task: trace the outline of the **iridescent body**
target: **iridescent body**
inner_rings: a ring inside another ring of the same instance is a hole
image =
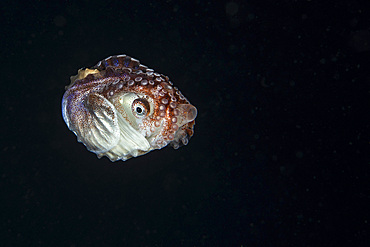
[[[155,149],[160,149],[170,144],[176,149],[182,145],[186,145],[193,134],[193,130],[197,111],[165,75],[156,73],[152,69],[140,64],[138,60],[125,55],[119,55],[106,58],[90,69],[80,69],[77,75],[71,77],[71,83],[66,89],[62,102],[62,109],[63,117],[69,129],[75,133],[79,142],[83,143],[89,151],[96,153],[98,157],[107,156],[111,161],[124,160],[145,154]]]

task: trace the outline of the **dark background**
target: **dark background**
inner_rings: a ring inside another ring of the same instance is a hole
[[[370,238],[369,109],[370,53],[370,9],[366,1],[258,1],[239,1],[1,1],[1,99],[0,242],[5,246],[367,246]],[[177,150],[168,147],[128,161],[111,163],[107,158],[99,159],[85,148],[67,128],[61,116],[61,99],[70,76],[82,67],[89,67],[108,56],[126,53],[159,72],[167,75],[198,110],[194,135],[188,145]]]

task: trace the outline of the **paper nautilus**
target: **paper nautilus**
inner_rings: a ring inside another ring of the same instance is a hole
[[[75,133],[79,142],[83,143],[89,151],[96,153],[98,157],[107,156],[111,161],[124,160],[142,155],[156,149],[160,149],[170,144],[176,149],[187,144],[194,132],[194,127],[197,110],[182,94],[165,75],[157,73],[142,64],[137,60],[125,55],[118,55],[109,57],[99,62],[92,68],[80,69],[77,75],[71,77],[71,84],[67,86],[62,101],[62,110],[63,118],[69,129]]]

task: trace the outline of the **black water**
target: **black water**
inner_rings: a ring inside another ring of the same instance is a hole
[[[369,109],[370,53],[370,9],[366,1],[311,1],[54,1],[2,1],[1,6],[1,121],[0,240],[2,246],[368,246],[370,233]],[[79,68],[92,66],[98,61],[113,54],[128,54],[159,72],[167,75],[198,110],[194,135],[188,145],[177,150],[168,147],[128,161],[112,163],[106,158],[98,159],[83,146],[67,128],[61,116],[61,98],[70,76],[76,74]]]

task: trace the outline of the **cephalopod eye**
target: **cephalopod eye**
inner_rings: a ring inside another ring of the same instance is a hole
[[[149,102],[145,99],[140,98],[135,100],[134,100],[132,104],[132,111],[133,115],[137,118],[143,118],[147,116],[150,111],[150,107]]]

